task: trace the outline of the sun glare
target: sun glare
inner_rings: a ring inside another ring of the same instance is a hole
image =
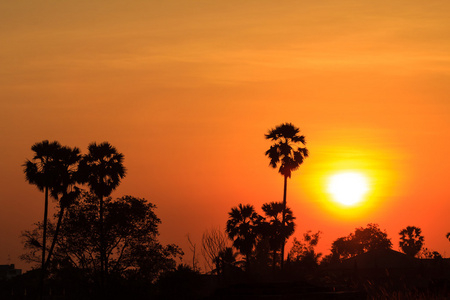
[[[334,201],[335,201],[346,206],[351,206],[356,204],[362,201],[364,196],[369,190],[369,189],[366,177],[362,174],[357,172],[343,172],[333,175],[329,178],[328,187],[328,191],[332,196]]]

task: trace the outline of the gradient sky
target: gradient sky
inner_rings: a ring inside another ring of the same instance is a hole
[[[450,257],[450,244],[444,235],[450,231],[449,145],[450,140],[450,3],[446,1],[281,1],[130,1],[0,1],[0,118],[1,126],[0,169],[0,264],[10,263],[29,268],[17,258],[23,251],[19,233],[42,219],[44,195],[26,182],[21,166],[27,158],[32,158],[31,145],[46,139],[78,147],[85,153],[88,143],[108,141],[124,154],[128,174],[113,196],[131,195],[145,198],[157,205],[157,215],[162,219],[161,242],[181,244],[190,263],[187,234],[200,250],[202,233],[212,227],[224,227],[229,209],[241,203],[252,203],[260,213],[262,203],[282,200],[283,180],[264,155],[271,143],[263,138],[269,129],[284,122],[293,122],[306,137],[310,156],[288,183],[288,203],[297,218],[296,238],[308,230],[324,232],[318,249],[328,254],[332,241],[370,223],[377,223],[386,230],[398,251],[398,231],[409,225],[421,227],[428,248]],[[372,190],[361,207],[345,209],[331,203],[324,184],[328,175],[341,170],[359,170],[369,177]]]

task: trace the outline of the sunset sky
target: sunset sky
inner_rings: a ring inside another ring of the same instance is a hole
[[[157,205],[157,215],[162,219],[160,241],[180,244],[186,253],[185,262],[191,263],[187,234],[200,250],[202,233],[212,227],[224,227],[231,207],[250,203],[260,212],[263,203],[282,200],[283,180],[264,155],[271,143],[263,137],[268,130],[284,122],[292,122],[305,135],[310,156],[288,182],[288,203],[297,218],[296,238],[308,230],[323,231],[318,250],[328,254],[332,241],[370,223],[376,223],[387,232],[397,251],[399,231],[410,224],[422,228],[426,247],[450,257],[450,243],[444,236],[450,229],[450,19],[449,1],[268,1],[151,1],[147,0],[131,1],[25,1],[0,1],[0,118],[1,126],[0,169],[0,264],[13,263],[25,270],[30,267],[17,259],[23,250],[20,234],[43,218],[44,195],[25,181],[22,165],[27,158],[32,158],[31,145],[46,139],[81,149],[86,154],[88,143],[108,141],[124,154],[127,176],[112,196],[132,195],[145,198]],[[359,171],[368,177],[370,188],[364,201],[355,207],[342,207],[332,202],[326,188],[327,178],[338,171]]]

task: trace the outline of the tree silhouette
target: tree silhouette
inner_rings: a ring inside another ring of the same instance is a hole
[[[53,185],[54,193],[61,196],[59,199],[59,209],[58,219],[52,242],[45,265],[46,269],[50,261],[51,256],[56,243],[64,214],[65,209],[79,196],[80,190],[73,185],[81,180],[78,175],[78,163],[81,158],[79,149],[62,146],[56,152],[54,159],[55,171],[57,175]]]
[[[252,205],[245,205],[239,204],[239,207],[233,207],[229,213],[229,218],[226,225],[226,231],[228,234],[229,238],[233,240],[233,246],[241,252],[245,256],[246,264],[246,269],[249,270],[251,254],[258,235],[258,226],[261,220],[261,216],[256,213]]]
[[[450,233],[449,231],[446,235],[446,237],[450,242]]]
[[[230,247],[226,247],[220,251],[216,257],[214,262],[216,266],[216,271],[218,275],[223,277],[225,275],[231,271],[236,265],[236,261],[237,253],[233,252],[233,249]]]
[[[377,224],[368,224],[366,228],[356,228],[355,232],[346,237],[341,237],[335,240],[332,244],[330,261],[337,261],[358,255],[372,250],[381,249],[391,249],[392,243],[388,237],[386,232],[381,230]]]
[[[201,252],[204,258],[206,263],[210,269],[212,271],[216,270],[218,272],[217,264],[217,260],[220,254],[226,249],[229,241],[227,235],[224,231],[219,228],[212,228],[204,232],[202,236],[202,245]]]
[[[422,248],[424,242],[424,238],[421,234],[421,229],[417,227],[413,226],[407,226],[406,228],[400,231],[400,240],[399,245],[403,252],[407,255],[413,257],[419,253]]]
[[[36,185],[39,190],[44,192],[44,214],[43,225],[42,244],[41,273],[40,289],[41,291],[41,299],[43,296],[43,283],[45,276],[45,256],[46,250],[47,230],[48,208],[48,201],[49,191],[51,196],[57,199],[59,191],[58,186],[56,183],[58,175],[56,160],[57,153],[61,150],[61,146],[57,141],[51,142],[47,140],[35,144],[30,148],[35,153],[32,160],[27,160],[23,166],[26,179],[30,184]]]
[[[284,123],[268,131],[264,138],[269,139],[275,143],[265,153],[270,159],[270,166],[275,168],[280,164],[279,173],[284,176],[283,210],[282,221],[283,226],[285,225],[286,203],[287,183],[287,179],[291,177],[292,172],[298,169],[308,155],[308,150],[302,146],[306,144],[305,138],[303,135],[299,135],[300,129],[289,123]],[[283,267],[284,253],[284,247],[285,241],[283,241],[281,249],[281,267]]]
[[[294,221],[295,219],[289,206],[284,209],[283,203],[279,202],[272,202],[263,204],[262,209],[266,217],[264,221],[260,224],[259,231],[263,237],[268,238],[269,244],[272,251],[272,265],[275,270],[277,259],[277,254],[278,250],[281,250],[281,247],[284,241],[288,238],[294,233],[295,225]],[[283,209],[285,212],[285,224],[283,227],[282,219]]]
[[[156,206],[144,199],[130,196],[125,196],[114,200],[109,197],[104,197],[104,223],[106,246],[109,261],[110,273],[115,278],[126,278],[135,280],[148,279],[149,283],[157,278],[162,271],[174,269],[176,264],[174,259],[182,255],[182,251],[177,246],[172,244],[164,246],[159,243],[158,238],[159,232],[158,227],[161,221],[154,212]],[[82,276],[84,280],[95,281],[97,275],[100,271],[99,227],[97,223],[98,217],[98,204],[99,200],[95,194],[86,193],[75,199],[73,204],[64,211],[64,221],[61,225],[60,236],[55,246],[54,255],[51,271],[54,277],[69,272]],[[21,258],[29,262],[35,262],[35,250],[38,245],[36,241],[40,238],[42,222],[33,230],[24,232],[25,247],[29,252]],[[50,222],[49,233],[54,232],[55,228],[54,223]]]
[[[315,247],[317,246],[320,236],[321,232],[312,233],[311,231],[307,231],[307,232],[303,234],[303,240],[299,240],[296,238],[294,238],[293,245],[288,255],[288,261],[295,265],[299,265],[307,270],[311,270],[311,268],[317,267],[319,262],[319,258],[323,255],[320,253],[315,253]]]
[[[102,144],[91,143],[88,147],[89,153],[82,158],[79,165],[79,171],[84,181],[89,186],[91,190],[99,199],[99,217],[100,239],[100,257],[102,285],[104,285],[105,276],[108,271],[108,265],[106,253],[105,235],[104,228],[104,197],[108,197],[112,192],[120,183],[121,179],[126,175],[126,170],[123,164],[123,154],[117,152],[116,148],[112,146],[107,142],[100,143]]]

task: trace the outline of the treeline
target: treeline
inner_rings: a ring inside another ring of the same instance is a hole
[[[282,203],[271,202],[262,206],[263,216],[259,215],[251,204],[239,205],[231,209],[226,226],[227,237],[232,241],[232,246],[236,253],[227,256],[231,260],[224,262],[230,265],[237,266],[248,272],[260,274],[264,272],[282,271],[281,256],[282,243],[294,233],[295,219],[290,208],[286,207],[286,226],[282,226]],[[357,228],[347,236],[337,238],[331,245],[331,253],[324,257],[315,250],[320,238],[321,232],[314,232],[308,231],[303,234],[303,239],[295,238],[286,259],[286,264],[290,269],[295,268],[300,272],[310,272],[321,265],[326,266],[370,251],[382,249],[392,249],[393,245],[385,230],[381,230],[377,224],[368,224],[365,228],[361,227]],[[421,229],[414,226],[408,226],[399,232],[400,241],[399,248],[403,253],[411,257],[440,259],[442,255],[436,251],[430,250],[424,247],[424,237],[421,233]],[[220,262],[224,260],[224,253],[231,250],[223,246],[223,250],[218,249],[215,259]],[[203,236],[204,240],[212,235],[210,231]],[[203,245],[203,248],[210,249],[211,247]],[[235,260],[239,256],[241,260]]]
[[[39,284],[35,291],[42,298],[49,293],[50,286],[63,286],[81,297],[105,298],[112,293],[120,291],[119,287],[133,283],[152,284],[162,273],[176,270],[176,258],[181,257],[184,252],[176,245],[162,245],[158,240],[158,227],[161,222],[154,212],[155,205],[144,199],[128,196],[113,199],[109,196],[119,185],[127,173],[123,164],[124,156],[114,147],[106,142],[99,144],[93,143],[88,146],[88,152],[82,156],[79,149],[63,146],[58,142],[43,141],[32,146],[33,158],[25,162],[24,169],[26,180],[44,192],[44,219],[36,223],[33,229],[23,232],[24,245],[26,252],[21,259],[35,264],[35,273],[39,273]],[[57,212],[53,218],[48,217],[49,198],[56,202]],[[52,237],[48,243],[48,236]]]
[[[313,274],[322,266],[327,266],[372,250],[381,249],[392,249],[393,245],[385,230],[381,230],[376,223],[358,228],[347,236],[337,238],[331,245],[331,254],[324,256],[315,250],[322,232],[304,232],[302,239],[295,238],[288,254],[284,254],[286,242],[294,233],[296,227],[294,214],[287,204],[287,181],[310,154],[305,147],[306,141],[298,128],[289,123],[284,123],[271,130],[264,136],[274,144],[266,151],[271,167],[277,168],[284,180],[283,202],[270,202],[262,205],[260,215],[251,204],[240,204],[230,210],[224,231],[214,229],[203,233],[201,251],[211,274],[219,281],[209,282],[200,274],[195,247],[191,242],[193,253],[192,265],[177,264],[177,259],[182,257],[184,253],[176,244],[163,245],[158,241],[160,220],[155,213],[155,205],[144,199],[131,196],[125,196],[114,199],[109,196],[119,185],[126,174],[123,154],[107,142],[90,144],[85,155],[76,147],[63,146],[57,142],[43,141],[32,146],[34,156],[23,165],[26,180],[44,193],[44,214],[42,222],[36,222],[32,229],[23,232],[25,252],[21,259],[35,264],[31,279],[22,279],[28,282],[28,288],[42,298],[57,287],[61,289],[60,294],[86,299],[141,297],[145,295],[159,296],[164,299],[168,295],[178,298],[189,298],[188,295],[199,295],[200,291],[226,284],[252,280],[281,278],[292,275],[307,276]],[[439,253],[424,248],[424,238],[419,227],[409,226],[400,231],[400,247],[405,254],[412,257],[441,258]],[[57,212],[53,217],[48,217],[49,198],[56,202]]]

